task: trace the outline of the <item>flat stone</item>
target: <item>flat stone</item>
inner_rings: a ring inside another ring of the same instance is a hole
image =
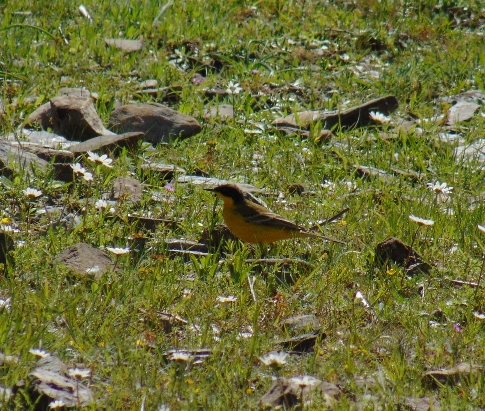
[[[448,111],[447,116],[447,125],[455,125],[461,122],[466,121],[473,117],[475,113],[481,106],[478,103],[461,101],[452,106]]]
[[[42,105],[30,114],[25,124],[26,127],[35,127],[39,125],[45,130],[53,127],[51,106],[50,102],[49,102]]]
[[[390,262],[397,264],[399,266],[404,267],[409,275],[413,275],[419,272],[427,273],[432,268],[429,264],[423,261],[421,256],[413,249],[409,246],[405,244],[399,239],[391,237],[377,244],[375,252],[375,264],[380,267]]]
[[[443,384],[452,385],[460,382],[463,378],[478,374],[483,373],[484,367],[480,365],[469,363],[460,363],[455,366],[447,369],[434,370],[424,373],[423,378],[425,382],[433,386],[433,387],[437,387]]]
[[[365,103],[346,110],[338,111],[304,111],[297,114],[292,114],[285,117],[274,120],[272,124],[278,127],[288,127],[310,129],[311,125],[319,121],[324,129],[331,129],[335,126],[339,125],[344,128],[347,127],[359,127],[371,124],[370,111],[376,111],[386,115],[391,113],[399,107],[396,97],[390,96],[381,98],[375,99]]]
[[[119,177],[114,181],[112,193],[112,198],[119,201],[120,197],[133,202],[140,202],[142,198],[142,188],[141,183],[137,180],[133,178],[125,177]]]
[[[85,97],[87,98],[92,97],[92,93],[87,89],[83,87],[79,88],[63,87],[58,90],[58,96],[64,96],[64,95],[68,96],[81,97]]]
[[[109,256],[104,252],[85,243],[78,243],[61,252],[55,259],[54,261],[65,265],[76,274],[80,276],[88,276],[92,275],[96,278],[100,278],[106,272],[114,269],[114,265]]]
[[[31,130],[27,129],[23,129],[16,133],[12,133],[6,136],[7,140],[12,141],[19,142],[23,143],[24,141],[41,145],[48,148],[57,149],[65,149],[70,146],[74,142],[68,141],[65,137],[49,132],[45,131]]]
[[[165,239],[165,243],[168,247],[170,251],[174,250],[191,251],[195,251],[204,253],[208,253],[208,248],[206,244],[200,243],[193,241],[181,239]]]
[[[384,182],[389,183],[393,181],[393,177],[385,171],[377,168],[368,166],[354,165],[357,175],[361,178],[365,179],[374,178],[378,178]]]
[[[301,401],[307,406],[311,401],[312,395],[317,393],[324,396],[326,409],[333,409],[335,402],[339,399],[341,391],[336,385],[329,382],[314,379],[314,384],[303,386],[298,385],[298,381],[301,377],[288,378],[280,377],[274,380],[270,388],[261,398],[258,402],[258,406],[263,409],[272,408],[290,409],[299,405]]]
[[[128,53],[131,52],[137,51],[143,48],[143,42],[139,40],[122,39],[106,38],[105,39],[105,43],[109,46],[116,48]]]
[[[202,185],[206,188],[212,188],[218,185],[225,184],[234,184],[238,186],[242,190],[251,193],[262,193],[263,190],[254,186],[248,184],[240,183],[236,183],[231,181],[208,177],[196,176],[188,175],[184,175],[177,178],[176,183],[189,183],[195,185]]]
[[[25,142],[27,143],[21,143],[18,145],[25,150],[33,154],[46,161],[50,162],[53,160],[62,163],[68,163],[72,162],[74,157],[73,153],[67,150],[62,150],[45,147],[39,144],[31,143]]]
[[[436,398],[432,397],[422,397],[416,398],[410,397],[406,397],[404,403],[406,407],[411,411],[441,411],[440,402]]]
[[[114,153],[115,154],[125,147],[132,150],[136,148],[139,142],[143,140],[144,134],[140,132],[131,132],[118,135],[106,135],[98,136],[69,147],[69,151],[76,155],[76,156],[83,153],[87,153],[89,151],[95,151],[100,149],[104,149]]]
[[[18,147],[12,145],[8,142],[0,141],[0,168],[4,168],[10,172],[22,170],[28,173],[32,171],[32,168],[36,167],[43,170],[47,168],[48,162],[25,150],[17,146]]]
[[[146,173],[156,173],[161,179],[168,180],[172,180],[175,175],[182,175],[186,173],[185,169],[174,165],[165,164],[159,163],[146,162],[141,165],[141,169]]]
[[[66,407],[72,408],[75,407],[85,407],[94,403],[94,396],[92,390],[76,379],[67,375],[67,367],[60,359],[53,355],[39,359],[35,368],[30,372],[29,376],[32,380],[30,387],[32,391],[45,398],[35,401],[38,405],[43,403],[42,399],[49,402],[57,400],[62,400]],[[47,409],[47,403],[46,406],[40,409]]]
[[[154,144],[167,143],[173,139],[180,138],[184,139],[193,136],[201,131],[201,127],[195,119],[187,115],[176,111],[157,103],[141,103],[122,106],[111,113],[109,121],[109,128],[119,133],[136,132],[143,132],[145,135],[145,140]]]
[[[320,328],[320,324],[316,316],[312,314],[307,315],[300,315],[287,318],[281,321],[281,325],[284,329],[289,330],[295,331],[299,330],[312,331],[316,330]]]
[[[234,110],[232,105],[224,104],[215,106],[211,106],[205,109],[203,114],[203,118],[208,119],[219,119],[222,121],[229,119],[234,119]]]
[[[319,332],[313,332],[299,335],[286,339],[280,340],[277,344],[289,350],[299,352],[313,352],[316,343],[318,339],[326,338],[326,334]]]
[[[54,132],[63,136],[70,140],[77,140],[84,141],[97,136],[104,135],[112,135],[113,133],[105,128],[95,109],[91,98],[71,96],[59,96],[51,99],[51,112],[53,120],[53,128]]]

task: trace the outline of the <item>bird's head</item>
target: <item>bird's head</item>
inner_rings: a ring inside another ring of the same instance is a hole
[[[244,202],[244,196],[243,191],[233,184],[222,184],[212,188],[207,189],[205,190],[213,192],[225,202],[231,201],[235,204]]]

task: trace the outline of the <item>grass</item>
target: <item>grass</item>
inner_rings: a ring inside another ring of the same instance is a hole
[[[174,2],[154,25],[160,6],[157,2],[84,2],[95,24],[80,15],[73,2],[20,1],[3,7],[0,25],[1,94],[6,108],[1,128],[4,135],[17,129],[35,108],[50,99],[61,86],[84,87],[100,95],[95,105],[105,124],[116,102],[129,103],[139,81],[156,78],[161,86],[182,86],[173,108],[199,118],[208,103],[202,90],[238,82],[245,91],[219,102],[235,105],[237,119],[228,122],[206,121],[201,134],[158,148],[152,159],[179,166],[194,174],[200,168],[213,177],[245,182],[285,195],[283,200],[271,195],[265,199],[273,210],[307,227],[350,206],[344,222],[331,224],[326,233],[349,243],[345,246],[322,243],[308,239],[278,243],[271,252],[272,257],[302,258],[315,268],[305,275],[293,267],[294,285],[279,283],[271,270],[256,278],[254,302],[247,282],[253,268],[243,261],[252,253],[246,245],[230,244],[231,253],[189,260],[168,257],[164,238],[198,239],[203,229],[223,221],[213,196],[196,186],[176,184],[174,193],[166,191],[158,175],[141,172],[143,148],[116,156],[113,169],[91,167],[96,180],[89,185],[78,179],[71,185],[57,186],[49,175],[22,173],[1,179],[1,217],[19,224],[24,245],[16,248],[0,279],[0,299],[11,298],[11,309],[0,309],[0,351],[20,356],[18,365],[0,367],[1,385],[9,387],[26,378],[35,361],[27,352],[31,347],[43,347],[70,365],[81,364],[93,371],[89,384],[97,397],[92,409],[161,409],[257,409],[257,400],[270,388],[272,373],[257,358],[275,348],[275,341],[288,336],[280,327],[281,319],[300,314],[316,314],[326,335],[311,354],[290,356],[280,373],[287,377],[306,374],[338,384],[344,391],[334,409],[349,409],[358,401],[363,409],[397,409],[407,396],[438,398],[443,410],[483,409],[483,373],[434,389],[421,378],[426,370],[450,367],[461,362],[484,363],[484,322],[472,314],[483,310],[484,290],[455,286],[445,279],[478,280],[485,240],[476,227],[485,220],[483,206],[470,207],[469,198],[482,192],[484,172],[481,164],[456,161],[452,147],[436,139],[440,125],[424,123],[422,135],[410,131],[388,141],[377,137],[386,127],[336,131],[329,145],[277,134],[269,128],[277,110],[282,115],[305,109],[337,109],[393,93],[401,104],[396,116],[427,118],[448,109],[434,100],[473,88],[484,89],[483,18],[481,2],[399,2],[238,1]],[[132,246],[127,239],[142,230],[127,223],[126,213],[136,211],[183,220],[177,229],[158,229],[143,250],[118,257],[118,270],[97,280],[77,279],[53,258],[68,246],[83,241],[95,246]],[[436,221],[433,226],[419,233],[413,247],[434,266],[430,274],[406,278],[400,267],[374,268],[375,244],[393,235],[410,245],[417,227],[407,218],[411,214]],[[109,192],[115,177],[132,175],[145,185],[141,205],[119,204],[116,218],[85,201]],[[33,219],[35,211],[55,202],[82,216],[82,223],[74,229]],[[164,361],[163,352],[176,348],[211,348],[212,354],[203,364],[186,368]],[[359,178],[353,165],[373,166],[388,171],[393,167],[422,174],[421,182],[393,174],[391,182]],[[144,50],[129,55],[105,46],[103,38],[144,39]],[[468,143],[483,138],[484,117],[477,115],[457,128]],[[449,204],[439,203],[425,185],[437,179],[454,187]],[[166,330],[156,311],[170,312],[187,320],[189,325]],[[22,388],[4,407],[15,410],[36,408]],[[288,194],[291,184],[300,184],[315,194],[303,197]],[[27,200],[21,191],[29,186],[43,191],[41,199]],[[370,303],[377,320],[353,296],[359,290]],[[277,89],[267,100],[254,98],[257,91]],[[217,303],[217,296],[237,296],[236,303]],[[262,134],[247,134],[257,123],[265,125]],[[368,387],[359,384],[359,378],[368,376],[376,382]],[[206,77],[199,86],[191,80],[196,72]],[[296,94],[284,90],[290,83],[301,88]],[[164,201],[154,201],[151,194],[161,191]],[[322,409],[318,400],[306,409]],[[251,330],[251,338],[242,338],[239,333]],[[181,57],[178,68],[168,62]],[[153,97],[141,96],[139,101],[154,101]],[[26,99],[33,94],[38,96],[33,104]],[[14,12],[32,10],[29,16]],[[336,185],[322,188],[326,180]]]

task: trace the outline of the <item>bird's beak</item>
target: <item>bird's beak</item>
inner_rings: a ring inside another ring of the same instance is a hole
[[[206,191],[214,192],[214,188],[204,188],[205,192]]]

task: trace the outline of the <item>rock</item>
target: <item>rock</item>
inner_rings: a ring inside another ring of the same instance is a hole
[[[258,402],[258,406],[262,408],[276,408],[289,409],[299,405],[301,400],[305,406],[311,401],[312,393],[318,393],[324,396],[326,406],[332,409],[340,395],[340,389],[334,384],[316,379],[308,376],[299,377],[288,378],[280,377],[275,380],[267,392],[261,398]],[[308,385],[298,384],[306,378],[312,383]]]
[[[95,151],[101,149],[101,148],[109,151],[115,154],[119,152],[121,148],[125,147],[133,151],[144,137],[143,133],[139,132],[130,132],[119,135],[104,135],[92,138],[69,147],[69,151],[73,153],[76,156],[80,154],[86,153],[89,151]]]
[[[313,352],[317,340],[326,338],[326,334],[322,332],[314,332],[312,333],[303,334],[296,336],[292,337],[288,339],[280,340],[277,344],[283,347],[288,350],[299,352]]]
[[[3,141],[0,141],[0,168],[5,169],[9,172],[22,170],[25,172],[29,173],[36,167],[43,170],[47,168],[48,163],[35,155],[30,153],[22,148],[13,146],[7,142]]]
[[[105,135],[112,135],[113,133],[105,128],[95,109],[91,98],[71,96],[59,96],[51,99],[51,111],[53,122],[53,128],[54,132],[63,136],[71,140],[77,140],[84,141],[96,136]]]
[[[465,92],[460,93],[455,95],[443,97],[437,100],[440,102],[455,104],[459,102],[471,102],[479,104],[485,104],[485,93],[481,90],[476,90],[472,89]]]
[[[367,179],[372,177],[376,177],[380,179],[382,181],[386,183],[389,183],[393,181],[393,177],[385,171],[374,167],[354,165],[355,170],[356,168],[356,173],[360,178]]]
[[[66,407],[85,407],[94,403],[94,396],[92,391],[80,381],[67,375],[67,367],[60,359],[53,355],[39,359],[35,368],[31,371],[29,375],[32,379],[30,386],[31,391],[46,398],[34,400],[37,404],[36,409],[47,409],[47,403],[45,408],[38,406],[44,402],[59,401],[63,401]]]
[[[281,321],[281,325],[285,330],[290,331],[294,331],[303,330],[308,332],[317,330],[320,328],[320,324],[316,316],[312,314],[308,315],[300,315],[287,318]]]
[[[87,276],[92,275],[98,279],[106,272],[114,269],[114,265],[109,256],[104,252],[85,243],[78,243],[61,252],[55,259],[55,262],[64,264],[72,271],[78,275],[83,276]]]
[[[74,142],[69,141],[64,137],[56,134],[45,131],[41,131],[25,129],[23,129],[18,133],[12,133],[6,136],[7,140],[12,141],[23,143],[26,142],[34,143],[48,148],[57,149],[67,149]]]
[[[375,264],[380,267],[391,262],[403,267],[407,270],[407,274],[412,275],[416,274],[419,272],[428,273],[431,267],[428,263],[424,262],[419,254],[409,246],[405,244],[399,239],[391,237],[379,243],[376,248],[375,255]]]
[[[109,38],[105,38],[105,43],[109,46],[119,49],[127,53],[128,53],[140,50],[143,48],[143,42],[139,40],[119,39]]]
[[[220,224],[215,226],[211,229],[204,229],[201,235],[199,242],[205,244],[211,248],[218,248],[225,243],[230,240],[234,241],[238,241],[237,237],[234,236],[230,231],[227,226]]]
[[[73,181],[74,180],[74,176],[73,171],[70,164],[68,163],[52,163],[51,165],[53,166],[54,170],[54,179],[68,183]]]
[[[156,173],[161,179],[166,180],[172,180],[176,174],[181,176],[187,172],[183,168],[173,165],[158,163],[146,162],[141,165],[141,169],[146,173]]]
[[[232,105],[224,104],[215,106],[211,106],[205,109],[203,115],[203,119],[219,119],[222,121],[229,119],[234,119],[234,111]]]
[[[455,159],[455,163],[460,164],[465,160],[468,161],[476,160],[482,164],[485,164],[485,139],[480,139],[468,144],[460,144],[456,147],[454,151]]]
[[[165,244],[167,244],[170,251],[176,250],[189,251],[194,251],[204,253],[208,253],[208,249],[207,245],[193,241],[181,239],[165,239]]]
[[[195,119],[187,115],[183,114],[157,103],[143,103],[122,106],[111,113],[109,123],[109,127],[113,130],[119,133],[135,132],[136,131],[145,133],[145,140],[154,144],[165,143],[169,142],[172,138],[187,138],[193,136],[201,131],[201,127]]]
[[[278,127],[288,127],[310,129],[311,125],[320,120],[323,128],[331,130],[334,126],[339,125],[344,128],[347,127],[358,127],[365,126],[371,123],[369,115],[371,111],[376,111],[386,115],[391,113],[399,107],[396,97],[392,96],[379,98],[346,110],[329,112],[327,111],[304,111],[274,120],[272,124]]]
[[[461,122],[466,121],[473,117],[475,113],[481,106],[473,102],[460,101],[453,106],[448,110],[446,125],[455,125]]]
[[[410,411],[440,411],[441,409],[439,401],[435,398],[431,397],[422,397],[416,398],[410,397],[406,397],[404,403]]]
[[[63,87],[61,88],[60,88],[57,95],[60,96],[65,96],[63,95],[70,96],[79,97],[83,97],[87,98],[92,97],[92,93],[87,89],[83,87],[79,88]]]
[[[424,382],[428,383],[434,388],[442,386],[444,384],[453,385],[460,382],[464,378],[469,377],[472,375],[476,375],[483,372],[484,367],[479,365],[468,363],[460,363],[455,366],[447,369],[428,371],[423,376]]]
[[[142,197],[142,188],[141,183],[137,180],[133,178],[125,177],[118,177],[114,182],[112,193],[112,199],[118,200],[122,198],[134,202],[140,202]]]
[[[73,153],[71,151],[54,149],[45,147],[41,145],[33,143],[21,143],[20,146],[25,150],[48,162],[55,161],[61,163],[69,163],[73,161],[74,157]]]
[[[154,88],[158,87],[158,81],[155,79],[151,79],[141,82],[138,86],[138,88],[141,89]]]
[[[53,127],[52,118],[51,103],[49,102],[42,105],[33,112],[29,116],[25,124],[26,127],[35,127],[39,124],[43,130]]]
[[[196,185],[204,185],[204,188],[211,188],[223,184],[234,184],[238,186],[242,190],[246,192],[253,193],[262,193],[263,190],[251,185],[242,183],[238,183],[226,180],[223,180],[215,178],[188,175],[184,175],[177,178],[176,183],[188,183]]]

